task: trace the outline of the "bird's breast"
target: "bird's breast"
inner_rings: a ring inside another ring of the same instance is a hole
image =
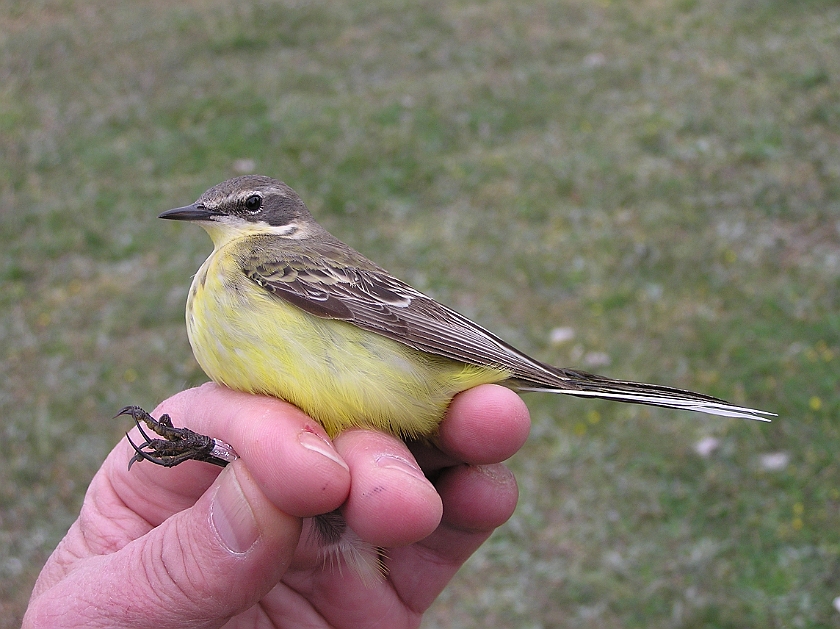
[[[488,368],[464,364],[422,352],[372,332],[366,331],[348,322],[316,317],[269,293],[245,276],[234,257],[221,249],[209,257],[194,278],[187,304],[187,324],[189,337],[196,359],[210,378],[232,389],[274,396],[292,402],[323,425],[331,436],[350,426],[367,426],[403,436],[426,436],[434,434],[454,394],[482,383],[502,381],[508,375]]]

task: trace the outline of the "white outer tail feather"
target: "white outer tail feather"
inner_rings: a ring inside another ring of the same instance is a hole
[[[771,421],[768,417],[776,416],[775,413],[737,406],[720,401],[663,396],[662,394],[648,394],[644,392],[618,391],[607,391],[599,390],[595,391],[540,387],[519,386],[517,391],[544,392],[571,395],[578,397],[596,398],[657,406],[668,408],[698,412],[714,415],[767,422]]]

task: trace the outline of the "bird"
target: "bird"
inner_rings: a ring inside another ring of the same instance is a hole
[[[332,235],[315,220],[298,194],[285,183],[267,176],[249,175],[232,178],[208,189],[192,204],[160,213],[162,219],[196,223],[207,231],[215,247],[193,278],[186,304],[187,335],[197,362],[212,380],[231,389],[276,397],[294,404],[323,426],[330,438],[353,426],[383,431],[405,439],[434,439],[451,399],[460,392],[481,384],[498,383],[519,392],[544,392],[657,406],[722,416],[767,421],[772,413],[733,404],[716,397],[661,385],[613,379],[579,370],[552,366],[527,355],[468,318],[407,284]],[[163,436],[162,440],[146,438],[132,461],[145,459],[171,466],[193,457],[222,465],[226,460],[215,440],[197,441],[172,425],[168,417],[159,422],[137,407],[127,407],[120,413],[135,416]]]

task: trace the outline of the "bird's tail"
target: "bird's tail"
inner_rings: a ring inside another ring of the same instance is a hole
[[[716,415],[769,422],[768,416],[775,416],[774,413],[739,406],[714,397],[681,389],[659,385],[617,380],[581,371],[557,368],[545,365],[545,369],[555,376],[551,379],[545,378],[536,381],[531,378],[516,381],[516,391],[530,391],[549,392],[591,398],[597,398],[699,412]]]

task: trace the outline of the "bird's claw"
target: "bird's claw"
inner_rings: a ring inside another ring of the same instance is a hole
[[[173,426],[170,415],[164,414],[157,420],[139,406],[126,406],[117,413],[116,417],[127,415],[133,419],[144,439],[140,444],[134,443],[126,432],[127,439],[136,453],[129,462],[129,470],[134,463],[144,460],[166,467],[174,467],[185,461],[192,460],[202,461],[223,467],[238,458],[232,447],[222,441],[195,432],[187,428],[178,428]],[[145,431],[142,424],[146,425],[149,429],[162,438],[152,438]]]

